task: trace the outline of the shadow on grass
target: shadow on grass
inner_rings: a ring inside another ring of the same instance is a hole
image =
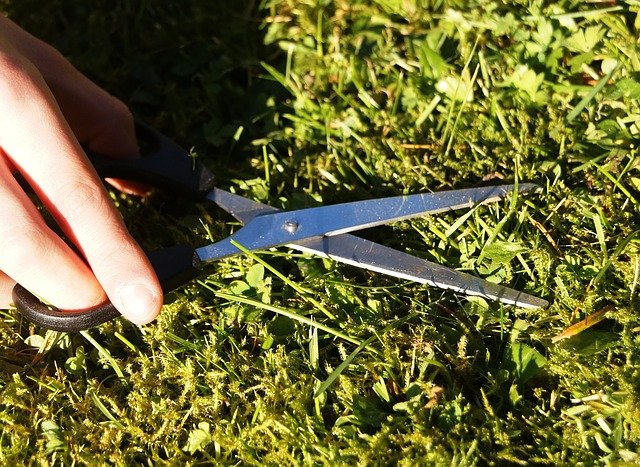
[[[248,153],[247,143],[266,134],[272,127],[274,105],[285,93],[276,83],[259,78],[264,74],[260,62],[272,62],[278,60],[278,52],[263,45],[262,17],[255,0],[229,2],[221,0],[199,0],[187,2],[124,2],[96,1],[90,6],[81,1],[54,0],[46,3],[33,0],[7,1],[5,9],[13,20],[29,31],[57,48],[91,79],[127,103],[138,117],[146,120],[186,148],[193,148],[224,179],[228,164],[237,165]]]

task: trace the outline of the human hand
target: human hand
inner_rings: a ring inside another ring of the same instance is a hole
[[[82,150],[79,141],[93,151],[115,158],[135,157],[138,152],[132,115],[124,104],[97,86],[79,72],[53,48],[30,35],[6,18],[0,16],[0,172],[0,309],[11,304],[11,290],[16,281],[36,295],[62,310],[82,310],[98,305],[108,298],[125,317],[138,324],[147,323],[156,317],[162,305],[162,292],[155,274],[146,256],[128,232],[95,171]],[[79,256],[49,227],[13,175],[16,171],[22,175],[85,260]],[[119,188],[136,192],[140,187],[120,181],[109,181]]]

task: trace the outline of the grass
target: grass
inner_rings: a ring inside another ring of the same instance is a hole
[[[208,267],[198,280],[170,295],[160,320],[141,329],[121,320],[75,335],[48,333],[21,320],[16,311],[3,312],[0,322],[0,460],[6,464],[400,464],[617,464],[637,462],[640,442],[639,192],[640,68],[638,2],[368,1],[279,1],[98,2],[2,0],[0,5],[16,21],[62,50],[81,70],[129,104],[136,114],[190,149],[220,176],[221,185],[258,201],[290,209],[344,201],[515,180],[539,182],[544,192],[495,205],[378,228],[364,235],[381,243],[550,299],[548,310],[523,310],[401,281],[283,250],[229,259]],[[113,194],[134,235],[148,248],[187,242],[200,245],[228,234],[236,225],[216,212],[159,194],[145,201]]]

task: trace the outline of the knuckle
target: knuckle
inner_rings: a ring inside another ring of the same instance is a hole
[[[89,260],[93,269],[97,271],[119,271],[119,274],[132,269],[137,269],[135,258],[137,257],[133,241],[129,234],[125,230],[114,232],[108,242],[99,242],[99,250]]]
[[[4,73],[10,74],[22,72],[23,68],[24,60],[20,55],[12,51],[0,50],[0,67]]]
[[[26,98],[31,94],[39,73],[33,64],[17,53],[10,51],[0,51],[0,72],[4,78],[0,82],[0,94],[4,100],[12,101]]]
[[[133,124],[133,115],[128,106],[114,96],[110,96],[111,106],[113,112],[121,122],[122,121],[128,124],[129,123]]]
[[[28,64],[30,63],[22,55],[10,49],[8,50],[0,50],[0,67],[4,73],[12,75],[21,75],[25,73],[29,68]]]
[[[67,222],[77,222],[96,217],[105,216],[108,208],[102,187],[96,184],[83,180],[77,180],[63,185],[57,190],[56,197],[56,208]]]
[[[106,128],[122,128],[124,129],[133,128],[134,120],[133,114],[128,107],[120,100],[109,94],[105,94],[105,102],[101,105],[103,125]]]
[[[137,149],[135,133],[134,119],[133,115],[127,106],[120,100],[102,91],[102,96],[100,105],[96,107],[96,111],[94,123],[97,130],[92,141],[90,141],[90,146],[95,150],[114,157],[126,157],[137,153]]]

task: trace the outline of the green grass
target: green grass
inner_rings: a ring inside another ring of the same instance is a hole
[[[363,235],[398,249],[541,296],[551,302],[549,309],[527,311],[385,277],[324,260],[281,250],[229,259],[208,267],[198,280],[170,295],[160,320],[141,329],[121,320],[75,335],[49,334],[22,321],[16,311],[3,312],[0,322],[0,461],[5,464],[337,464],[582,464],[637,462],[640,445],[640,317],[638,313],[640,164],[637,159],[640,112],[639,4],[635,1],[599,2],[400,1],[291,1],[105,2],[2,0],[0,5],[16,21],[62,50],[80,69],[131,106],[136,114],[193,151],[220,176],[221,185],[258,201],[291,209],[344,201],[515,180],[539,182],[544,192],[489,206],[378,228]],[[113,194],[134,234],[146,248],[189,242],[200,245],[229,234],[236,225],[217,211],[160,195],[144,201]]]

